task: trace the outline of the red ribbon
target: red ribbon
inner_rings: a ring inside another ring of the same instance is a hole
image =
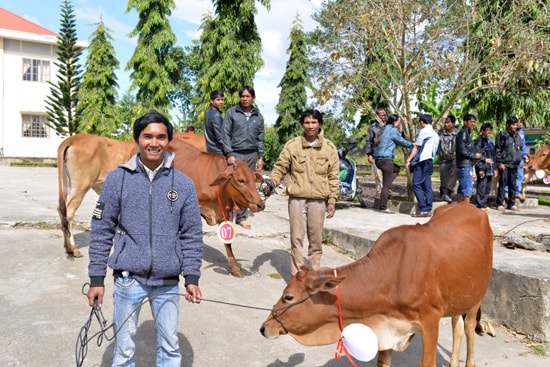
[[[339,359],[343,352],[344,353],[352,365],[353,367],[357,367],[351,355],[345,346],[343,341],[343,337],[340,337],[336,347],[335,355],[335,359]],[[339,316],[339,322],[340,330],[343,331],[343,319],[341,305],[341,299],[338,285],[336,285],[335,291],[337,299],[337,303]],[[337,277],[337,273],[336,269],[333,269],[335,278]]]

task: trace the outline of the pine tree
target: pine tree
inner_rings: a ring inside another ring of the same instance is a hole
[[[177,70],[177,65],[172,56],[172,49],[176,41],[176,37],[170,26],[168,18],[171,13],[171,9],[175,8],[174,0],[128,0],[127,12],[135,8],[139,15],[139,20],[135,29],[130,33],[131,37],[138,36],[137,46],[131,58],[127,63],[126,70],[131,70],[131,90],[137,89],[136,102],[145,110],[155,109],[161,112],[167,114],[171,106],[169,96],[175,89],[169,77]]]
[[[311,85],[308,73],[307,47],[301,21],[297,15],[293,23],[293,26],[290,33],[290,45],[286,53],[290,55],[287,63],[285,72],[278,86],[281,90],[278,103],[275,108],[279,116],[276,121],[275,128],[280,142],[285,142],[301,133],[301,128],[298,122],[301,114],[305,108],[307,100],[307,95],[306,88]]]
[[[61,3],[61,26],[57,43],[57,50],[56,52],[58,61],[53,63],[58,67],[57,78],[57,83],[49,82],[50,86],[50,94],[46,99],[47,121],[48,126],[55,129],[57,135],[62,136],[72,135],[80,131],[80,122],[78,113],[76,109],[78,102],[78,91],[81,81],[80,72],[80,66],[78,62],[82,52],[82,48],[77,45],[76,23],[72,5],[70,1],[66,0]]]
[[[91,37],[86,64],[85,71],[82,76],[82,83],[79,90],[79,102],[77,110],[81,119],[82,130],[89,133],[110,137],[116,131],[119,124],[116,117],[116,102],[117,94],[116,89],[118,86],[117,77],[115,71],[119,66],[119,62],[116,57],[114,48],[111,42],[113,38],[109,33],[109,29],[100,21]]]
[[[261,41],[254,17],[257,12],[256,5],[256,0],[213,0],[216,15],[208,15],[204,18],[200,28],[202,31],[199,43],[196,49],[199,71],[195,104],[195,108],[200,111],[199,119],[209,106],[209,96],[210,92],[217,89],[224,92],[226,101],[225,105],[229,107],[239,103],[238,90],[245,85],[253,85],[255,73],[263,66]],[[257,0],[268,9],[270,8],[270,0]]]

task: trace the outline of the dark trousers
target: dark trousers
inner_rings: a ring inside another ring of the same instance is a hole
[[[431,159],[427,159],[416,164],[413,168],[412,189],[417,199],[419,210],[422,212],[432,212],[433,194],[431,180],[431,176],[433,172],[433,162]]]
[[[440,197],[446,195],[451,196],[453,193],[457,183],[458,174],[458,170],[455,159],[448,161],[442,161],[439,163],[440,177]]]
[[[383,178],[382,181],[382,187],[380,195],[380,204],[379,209],[383,210],[387,209],[387,205],[390,187],[397,176],[399,172],[399,166],[394,164],[393,160],[387,159],[376,159],[375,162],[376,167],[382,171]]]
[[[486,208],[491,189],[491,183],[493,176],[489,176],[485,175],[482,179],[479,175],[479,172],[476,172],[477,177],[476,184],[476,202],[478,208]]]
[[[238,152],[234,152],[235,156],[237,160],[246,162],[252,171],[256,171],[256,165],[258,158],[257,152],[253,152],[244,154]],[[237,210],[235,216],[236,214],[236,224],[246,220],[248,216],[248,209],[244,209],[242,210]]]
[[[516,185],[517,173],[518,171],[517,166],[510,167],[506,165],[504,170],[499,170],[499,182],[497,194],[497,207],[504,206],[505,202],[505,187],[508,186],[508,197],[507,208],[509,209],[514,206],[517,189]]]

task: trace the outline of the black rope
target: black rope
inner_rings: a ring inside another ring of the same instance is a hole
[[[96,298],[88,319],[82,327],[76,340],[75,351],[76,366],[81,367],[88,352],[88,344],[97,337],[97,341],[96,343],[99,348],[102,344],[104,339],[111,341],[114,339],[118,332],[118,330],[114,330],[114,324],[107,325],[107,321],[104,316]],[[203,298],[201,298],[201,301],[226,305],[231,306],[264,311],[272,311],[271,308],[258,307],[234,303]],[[88,336],[88,332],[95,318],[100,326],[100,330],[91,336]],[[130,313],[121,326],[126,323],[133,314],[145,304],[155,297],[150,298],[148,297]],[[82,287],[82,293],[87,296],[87,288],[89,288],[89,283],[85,283]],[[164,293],[167,294],[178,295],[182,297],[186,295],[182,293]],[[107,332],[111,329],[113,329],[113,336],[107,335]]]

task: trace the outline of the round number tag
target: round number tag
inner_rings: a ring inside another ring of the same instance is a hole
[[[232,243],[234,239],[236,234],[235,229],[233,222],[227,221],[223,221],[218,228],[218,230],[217,234],[219,239],[224,243]]]

